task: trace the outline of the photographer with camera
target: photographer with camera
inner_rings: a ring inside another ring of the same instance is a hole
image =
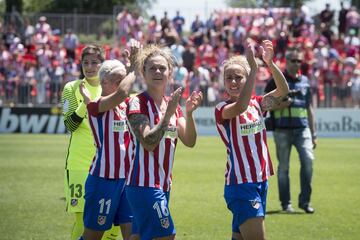
[[[307,77],[299,73],[303,57],[302,53],[297,50],[292,50],[286,54],[286,68],[284,75],[288,83],[290,91],[288,95],[282,99],[282,103],[274,111],[270,113],[272,121],[267,121],[267,129],[273,127],[274,134],[273,134],[276,147],[276,153],[278,161],[278,169],[277,173],[278,177],[279,197],[283,211],[293,214],[294,210],[291,204],[289,170],[289,164],[291,149],[294,145],[298,153],[301,165],[300,172],[300,178],[301,188],[298,200],[298,206],[307,213],[314,213],[315,209],[310,206],[310,198],[312,190],[311,185],[314,156],[313,150],[316,146],[316,137],[315,126],[309,81]],[[276,88],[273,78],[268,83],[265,89],[266,94]]]

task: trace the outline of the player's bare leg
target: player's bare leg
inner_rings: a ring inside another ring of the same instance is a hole
[[[97,231],[86,228],[84,230],[83,236],[82,234],[84,240],[100,240],[102,237],[104,233],[104,231]]]
[[[140,240],[140,235],[136,234],[132,234],[134,235],[131,235],[129,240]]]
[[[172,236],[168,236],[159,238],[154,238],[154,240],[174,240],[175,239],[175,235],[170,235]]]
[[[243,239],[241,234],[236,232],[233,232],[232,235],[232,239],[230,240],[245,240]]]
[[[246,240],[265,240],[265,229],[264,218],[262,217],[254,217],[256,218],[251,218],[247,220],[242,224],[240,226],[240,231],[243,239]]]
[[[132,225],[131,222],[130,223],[120,224],[120,227],[123,239],[126,240],[130,240],[131,232]]]

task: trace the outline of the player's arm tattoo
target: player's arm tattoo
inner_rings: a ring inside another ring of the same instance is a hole
[[[168,126],[168,121],[167,121],[163,118],[160,122],[151,129],[150,128],[150,123],[148,117],[142,114],[133,114],[129,116],[129,122],[132,129],[137,139],[138,139],[145,149],[152,151],[159,143],[163,136]]]
[[[276,97],[269,95],[267,96],[265,96],[261,102],[261,107],[262,111],[267,111],[272,110],[280,105],[282,101],[283,97]]]

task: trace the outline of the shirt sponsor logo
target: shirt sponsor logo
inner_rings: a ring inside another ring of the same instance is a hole
[[[263,130],[264,129],[264,125],[263,121],[256,121],[256,122],[244,124],[240,124],[240,131],[241,135],[248,135],[257,133]]]
[[[114,120],[113,123],[113,132],[121,132],[128,131],[128,127],[125,120]]]
[[[98,224],[100,225],[104,225],[106,221],[106,216],[100,215],[98,217]]]

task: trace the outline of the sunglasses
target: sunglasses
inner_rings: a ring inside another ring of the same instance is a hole
[[[302,60],[298,59],[291,59],[290,62],[293,63],[302,63]]]

